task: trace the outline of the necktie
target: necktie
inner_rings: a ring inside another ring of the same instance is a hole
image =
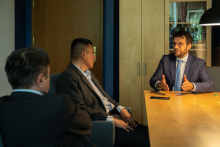
[[[181,91],[181,86],[182,82],[181,82],[180,78],[181,64],[182,60],[177,60],[178,64],[176,70],[176,76],[175,80],[174,91]]]

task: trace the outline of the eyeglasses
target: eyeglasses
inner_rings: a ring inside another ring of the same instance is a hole
[[[180,49],[184,44],[180,42],[181,43],[177,43],[173,42],[172,44],[173,48],[177,45]]]

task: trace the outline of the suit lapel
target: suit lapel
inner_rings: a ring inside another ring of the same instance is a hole
[[[103,89],[99,82],[91,72],[91,77],[93,82],[95,85],[105,97],[107,97],[106,94],[106,93]]]
[[[176,73],[176,56],[175,58],[174,53],[170,58],[170,62],[169,60],[170,64],[170,69],[172,81],[172,85],[176,84],[175,83]]]
[[[193,60],[193,59],[192,55],[189,54],[186,65],[184,73],[185,74],[187,79],[188,79],[191,73],[190,71],[192,70],[190,70]]]
[[[81,77],[82,80],[90,89],[92,91],[98,96],[94,89],[93,88],[88,80],[76,66],[72,64],[74,63],[70,62],[69,67],[76,71]]]

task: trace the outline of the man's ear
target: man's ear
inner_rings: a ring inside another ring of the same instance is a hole
[[[187,47],[188,51],[190,48],[191,50],[192,44],[188,44]]]
[[[43,73],[42,73],[38,75],[36,80],[36,84],[37,86],[42,88],[43,86],[43,77],[44,77]]]
[[[81,53],[82,58],[85,59],[86,57],[86,53],[87,52],[83,51]]]

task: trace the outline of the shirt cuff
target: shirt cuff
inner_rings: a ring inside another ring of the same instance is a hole
[[[161,89],[156,87],[157,83],[161,82],[162,81],[157,81],[155,85],[155,88],[160,91],[161,90],[163,89]]]
[[[106,121],[113,121],[113,116],[109,116],[111,115],[107,116]]]
[[[194,87],[192,91],[193,92],[197,91],[196,90],[196,86],[193,82],[192,85],[193,83]]]
[[[126,108],[120,105],[118,106],[116,107],[118,108],[116,108],[119,113],[120,113],[121,109]]]

